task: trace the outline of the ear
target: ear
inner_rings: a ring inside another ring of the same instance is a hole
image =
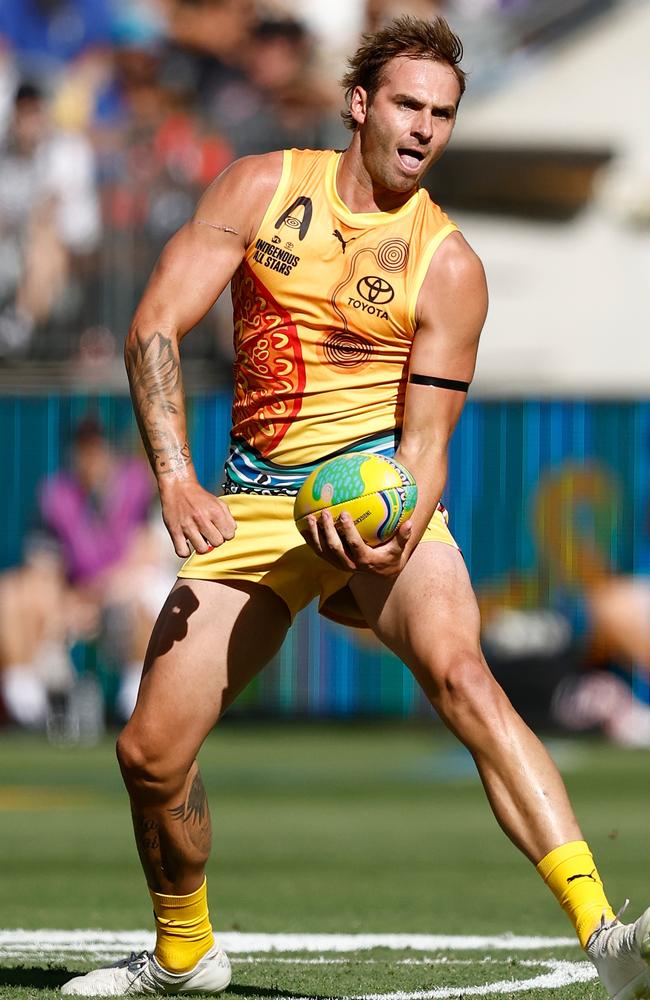
[[[357,125],[363,125],[367,116],[368,102],[368,96],[366,91],[360,86],[355,86],[351,97],[349,109],[353,119]]]

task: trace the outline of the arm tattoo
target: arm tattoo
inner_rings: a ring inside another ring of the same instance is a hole
[[[179,357],[172,344],[172,339],[157,331],[146,340],[138,335],[127,343],[126,361],[135,413],[141,433],[152,467],[157,474],[180,473],[191,464],[191,460],[188,442],[185,438],[184,417],[184,402]]]

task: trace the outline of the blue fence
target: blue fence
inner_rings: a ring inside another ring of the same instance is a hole
[[[469,401],[453,440],[445,502],[450,509],[452,530],[462,548],[481,601],[533,607],[551,607],[564,612],[578,632],[583,627],[582,598],[590,574],[610,571],[644,573],[650,572],[648,533],[650,485],[650,402],[529,401]],[[334,626],[311,609],[301,614],[275,662],[248,689],[238,703],[240,710],[345,716],[357,714],[410,716],[428,711],[408,672],[370,637]],[[0,398],[0,422],[7,486],[0,496],[0,568],[20,561],[22,540],[33,521],[37,483],[65,463],[72,427],[91,409],[98,414],[114,442],[129,450],[139,447],[129,400],[121,396],[53,396]],[[203,483],[217,485],[226,446],[230,405],[227,393],[191,399],[188,410],[193,453]]]

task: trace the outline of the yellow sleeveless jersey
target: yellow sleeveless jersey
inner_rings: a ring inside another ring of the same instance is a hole
[[[352,213],[337,194],[336,175],[341,154],[334,151],[285,150],[281,179],[258,231],[232,281],[236,361],[231,446],[226,465],[225,493],[243,492],[293,495],[316,464],[345,451],[370,451],[392,455],[398,443],[418,295],[432,257],[442,240],[457,228],[421,188],[402,207],[390,212]]]

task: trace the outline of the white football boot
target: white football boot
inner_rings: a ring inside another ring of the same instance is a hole
[[[600,927],[591,935],[586,948],[587,955],[596,967],[601,982],[613,1000],[650,1000],[650,907],[632,924],[623,924],[616,920],[608,923],[602,922]]]
[[[138,955],[133,954],[128,958],[112,966],[95,970],[71,980],[62,986],[61,993],[67,995],[104,997],[139,995],[217,994],[227,988],[231,979],[231,965],[225,952],[214,946],[188,973],[176,974],[170,973],[160,966],[153,954],[145,951]]]

